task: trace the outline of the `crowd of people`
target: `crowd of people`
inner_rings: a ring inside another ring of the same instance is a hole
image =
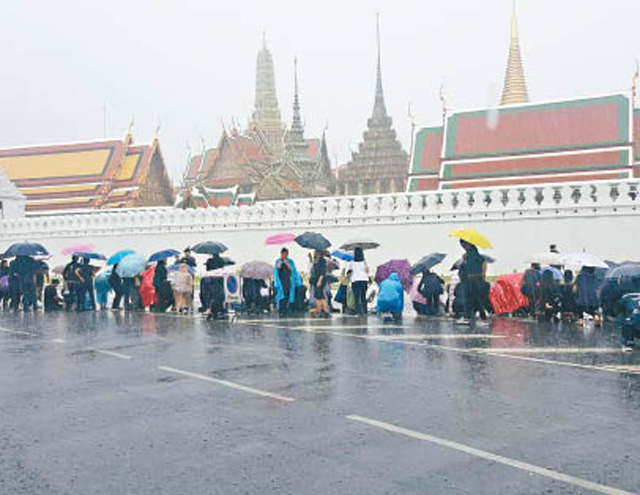
[[[492,314],[505,314],[497,309],[493,296],[499,284],[495,282],[493,288],[486,275],[490,258],[480,253],[476,245],[461,238],[462,258],[451,267],[451,274],[446,281],[428,265],[407,277],[401,270],[393,271],[382,279],[372,278],[363,247],[356,247],[348,259],[340,261],[323,248],[310,251],[307,270],[302,274],[285,246],[272,269],[261,278],[242,278],[242,301],[234,310],[255,313],[277,312],[281,315],[309,312],[313,317],[328,318],[336,311],[362,316],[372,312],[400,319],[405,311],[405,293],[409,294],[413,308],[417,314],[426,316],[449,315],[459,324],[486,326]],[[117,263],[106,267],[95,267],[89,257],[74,255],[57,276],[50,274],[46,262],[30,256],[18,256],[0,262],[0,294],[4,309],[32,311],[40,307],[47,311],[89,311],[110,309],[114,310],[192,313],[195,307],[212,319],[224,316],[230,309],[226,300],[224,267],[230,264],[217,253],[211,254],[204,264],[205,276],[196,276],[197,261],[188,247],[169,267],[167,257],[148,264],[137,274],[122,276]],[[640,298],[625,297],[636,292],[634,287],[621,290],[619,284],[608,284],[601,268],[583,265],[577,274],[559,264],[546,266],[534,261],[516,280],[521,302],[507,312],[513,316],[526,316],[548,322],[568,322],[583,326],[586,320],[597,326],[608,316],[619,318],[626,327],[625,347],[632,346],[636,325],[640,331]],[[557,253],[557,247],[551,246],[550,253]],[[194,299],[199,294],[199,305]]]

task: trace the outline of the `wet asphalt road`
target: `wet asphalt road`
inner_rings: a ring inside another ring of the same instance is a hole
[[[619,353],[619,337],[613,328],[586,330],[550,327],[517,320],[498,319],[491,328],[469,329],[443,319],[406,319],[400,324],[385,324],[376,317],[361,319],[336,316],[330,320],[268,318],[210,324],[199,318],[146,314],[109,314],[0,314],[0,494],[172,494],[541,494],[640,493],[640,356]]]

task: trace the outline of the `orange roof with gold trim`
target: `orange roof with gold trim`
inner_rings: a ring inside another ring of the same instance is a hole
[[[131,136],[127,135],[124,140],[107,140],[73,144],[66,144],[0,149],[0,165],[8,177],[27,198],[27,210],[32,211],[101,208],[114,201],[120,203],[135,199],[150,170],[153,156],[157,148],[157,140],[151,144],[131,145]]]

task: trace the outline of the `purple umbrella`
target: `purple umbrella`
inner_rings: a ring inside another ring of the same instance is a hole
[[[380,284],[393,273],[397,273],[400,278],[405,291],[409,292],[411,288],[413,280],[413,276],[411,274],[411,269],[412,267],[408,260],[403,259],[401,260],[391,260],[379,266],[376,271],[375,277],[375,281]]]

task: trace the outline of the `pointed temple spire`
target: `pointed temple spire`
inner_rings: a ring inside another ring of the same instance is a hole
[[[501,105],[505,105],[523,103],[527,103],[529,100],[524,74],[520,49],[517,22],[515,0],[514,0],[512,9],[511,28],[510,44],[507,68],[506,72],[503,92],[501,101]]]
[[[257,56],[256,73],[255,102],[250,128],[258,129],[262,134],[268,145],[273,152],[277,153],[281,151],[283,145],[284,127],[282,123],[280,114],[275,86],[275,79],[273,61],[272,56],[266,45],[266,37],[263,33],[263,45]]]
[[[376,32],[377,54],[376,84],[375,99],[373,111],[372,115],[372,119],[380,120],[388,118],[384,97],[382,82],[381,59],[381,47],[380,38],[379,17],[379,13],[376,16]]]
[[[340,168],[338,175],[338,188],[340,194],[361,194],[384,193],[404,191],[405,187],[408,168],[408,156],[397,138],[392,119],[387,113],[382,84],[381,56],[380,41],[379,16],[376,16],[376,25],[377,59],[375,100],[371,117],[367,120],[367,128],[363,134],[363,141],[359,144],[358,151],[352,153],[351,160]]]
[[[297,57],[294,60],[294,93],[293,112],[292,123],[286,138],[286,149],[289,151],[299,152],[304,153],[308,146],[304,138],[304,127],[302,123],[300,108],[299,92],[297,70]]]

